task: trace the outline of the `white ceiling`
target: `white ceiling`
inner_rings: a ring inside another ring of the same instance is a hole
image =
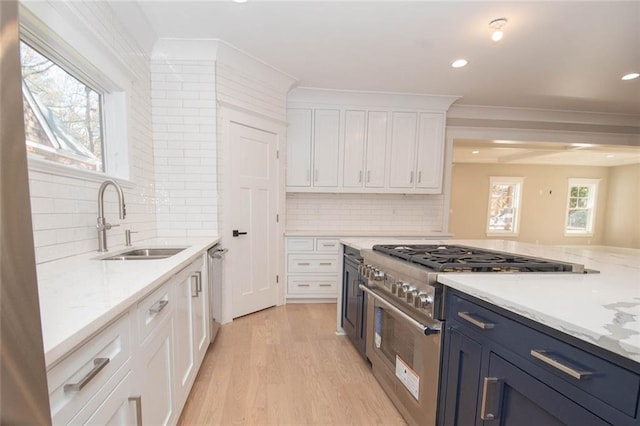
[[[300,86],[340,89],[455,95],[463,96],[457,104],[504,106],[636,114],[640,114],[640,80],[622,81],[620,76],[633,71],[640,72],[640,1],[563,2],[557,1],[528,2],[442,1],[291,1],[283,2],[252,0],[240,5],[229,1],[191,1],[141,0],[138,4],[159,38],[216,38],[221,39],[296,78]],[[490,40],[489,20],[506,16],[505,37],[498,45]],[[462,69],[451,69],[450,62],[461,57],[467,58],[469,65]],[[129,11],[131,4],[114,0],[114,10]]]
[[[454,140],[453,163],[524,164],[593,166],[610,167],[632,164],[640,164],[640,147],[631,147],[579,144],[568,144],[541,142],[534,141],[530,142],[500,141],[474,140]]]

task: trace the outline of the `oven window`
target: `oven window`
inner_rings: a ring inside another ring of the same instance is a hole
[[[378,307],[381,317],[381,338],[380,349],[385,358],[394,366],[396,363],[396,354],[413,369],[414,347],[415,336],[412,330],[407,325],[402,322],[397,320],[384,309]]]

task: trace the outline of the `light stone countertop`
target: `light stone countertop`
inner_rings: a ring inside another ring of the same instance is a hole
[[[599,246],[548,246],[497,240],[447,240],[440,243],[465,245],[580,264],[600,272],[596,274],[546,273],[495,274],[485,273],[442,273],[437,280],[448,286],[622,356],[640,363],[640,250]],[[371,248],[373,244],[394,244],[419,243],[414,240],[393,240],[385,238],[350,239],[346,238],[341,243],[361,250]],[[423,240],[427,244],[435,241]]]
[[[93,252],[37,265],[37,273],[46,367],[52,367],[61,357],[98,331],[200,256],[208,249],[220,241],[218,237],[202,238],[176,238],[154,239],[136,242],[132,247],[121,247],[106,253]],[[166,259],[150,260],[97,260],[95,258],[140,247],[189,247],[179,253]]]
[[[453,237],[453,234],[440,232],[401,232],[389,231],[385,232],[375,231],[370,231],[366,232],[362,231],[310,231],[288,230],[284,232],[286,237],[330,237],[347,238],[360,237],[365,238],[378,237],[393,238],[396,240],[399,238],[442,238],[444,239]]]

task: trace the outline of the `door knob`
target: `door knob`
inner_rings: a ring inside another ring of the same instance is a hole
[[[233,237],[237,237],[241,235],[245,235],[248,233],[246,232],[240,232],[237,230],[233,230],[232,233],[233,233]]]

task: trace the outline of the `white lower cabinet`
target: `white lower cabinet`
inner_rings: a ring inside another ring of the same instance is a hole
[[[53,425],[174,425],[178,419],[206,352],[209,343],[208,302],[208,287],[203,255],[136,303],[127,311],[64,357],[47,371]]]
[[[310,301],[314,300],[323,301],[337,298],[339,262],[339,242],[337,238],[315,237],[286,237],[287,256],[287,301]]]
[[[142,407],[142,425],[165,425],[174,424],[177,419],[174,411],[176,404],[174,393],[173,365],[172,352],[173,346],[171,317],[163,321],[155,331],[147,343],[140,347],[138,369],[136,373],[136,381],[139,387]]]

